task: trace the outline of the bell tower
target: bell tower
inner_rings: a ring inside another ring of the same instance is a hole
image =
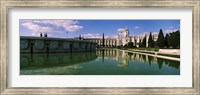
[[[129,31],[127,27],[123,30],[122,34],[123,34],[122,40],[122,44],[123,46],[129,42]]]
[[[129,31],[127,27],[126,27],[123,32],[124,36],[125,37],[129,37]]]

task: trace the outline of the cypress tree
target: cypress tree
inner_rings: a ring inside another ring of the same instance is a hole
[[[153,39],[151,31],[149,36],[148,43],[148,47],[153,47]]]
[[[180,31],[178,29],[175,33],[175,48],[180,48]]]
[[[152,35],[152,47],[156,47],[156,41],[154,41],[154,35]]]
[[[142,44],[141,38],[139,41],[139,47],[143,47]]]
[[[104,32],[103,35],[103,48],[105,46],[104,43]]]
[[[162,30],[161,28],[158,36],[158,38],[157,43],[158,47],[163,48],[164,46],[164,35]]]
[[[135,38],[134,42],[134,46],[138,45],[137,44],[137,40]]]
[[[145,36],[142,42],[142,47],[146,47],[146,33]]]
[[[170,37],[169,38],[169,47],[172,48],[173,48],[174,44],[174,33],[169,33]]]
[[[165,37],[165,45],[168,49],[169,47],[169,34],[167,33]]]
[[[40,37],[42,37],[42,33],[40,33]]]
[[[177,31],[170,33],[168,34],[170,34],[169,39],[169,46],[173,48],[180,48],[180,31],[178,29]]]

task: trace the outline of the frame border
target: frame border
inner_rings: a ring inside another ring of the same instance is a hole
[[[200,60],[200,32],[200,0],[131,0],[95,0],[57,0],[34,0],[30,1],[26,0],[0,0],[0,27],[1,25],[0,34],[0,89],[0,94],[3,95],[18,94],[22,95],[35,94],[72,94],[80,95],[78,94],[104,94],[102,95],[109,94],[107,95],[116,94],[129,94],[152,95],[156,94],[156,95],[160,94],[165,95],[200,95]],[[51,8],[68,8],[73,7],[84,8],[88,7],[93,8],[97,7],[102,8],[138,8],[142,7],[149,8],[155,7],[153,8],[192,8],[193,26],[192,24],[193,29],[192,50],[192,57],[193,77],[192,82],[193,80],[193,85],[190,89],[190,87],[150,87],[152,88],[147,87],[143,87],[139,88],[135,87],[94,87],[96,88],[90,87],[79,87],[75,88],[69,87],[55,87],[51,88],[51,87],[44,88],[40,87],[32,88],[31,87],[25,88],[12,87],[10,88],[7,86],[8,82],[8,72],[7,74],[8,68],[9,55],[8,36],[8,10],[11,8]]]

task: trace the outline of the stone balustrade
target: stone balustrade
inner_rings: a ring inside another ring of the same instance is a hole
[[[84,40],[69,39],[61,38],[57,38],[41,37],[33,37],[21,36],[20,39],[20,52],[32,53],[36,52],[41,53],[57,53],[78,52],[82,52],[95,51],[96,49],[97,44],[98,43]]]

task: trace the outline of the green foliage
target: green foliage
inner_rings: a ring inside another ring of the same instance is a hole
[[[127,48],[129,46],[126,44],[122,47]]]
[[[168,48],[180,48],[180,31],[178,30],[174,32],[167,34],[166,35],[164,38],[163,34],[162,29],[161,29],[158,36],[157,42],[157,46],[161,48],[165,48],[163,47]]]
[[[141,47],[146,47],[146,34],[142,42]]]
[[[153,47],[157,47],[157,41],[153,41]]]
[[[160,30],[157,41],[157,46],[161,48],[163,48],[165,46],[164,41],[164,35],[162,29],[160,29]]]
[[[150,33],[148,40],[148,48],[178,48],[179,50],[180,46],[180,31],[178,30],[174,32],[168,34],[168,33],[164,36],[163,30],[161,29],[160,29],[157,41],[155,41],[153,40],[153,36],[151,32]],[[131,42],[128,43],[127,46],[124,47],[132,48],[133,45],[133,47],[135,46],[136,48],[136,45],[139,45],[140,48],[146,48],[146,34],[143,40],[140,39],[139,43],[136,43],[135,44]],[[136,42],[136,40],[134,41]]]
[[[180,48],[180,31],[178,29],[176,32],[168,33],[170,34],[169,39],[169,47],[174,48]]]
[[[103,47],[105,47],[104,39],[105,41],[104,36],[104,32],[103,35],[103,40],[102,44],[103,42]]]
[[[159,48],[136,48],[136,50],[140,50],[153,51],[159,51]]]
[[[150,33],[148,41],[148,47],[154,47],[154,43],[153,38],[151,32]]]
[[[118,49],[123,48],[121,46],[117,46]]]
[[[133,48],[134,46],[133,47],[133,42],[128,42],[128,48]]]
[[[140,46],[138,47],[142,47],[142,43],[140,38],[138,45]]]
[[[168,32],[165,37],[164,44],[165,42],[165,47],[168,48],[169,48],[169,37],[170,39]]]

